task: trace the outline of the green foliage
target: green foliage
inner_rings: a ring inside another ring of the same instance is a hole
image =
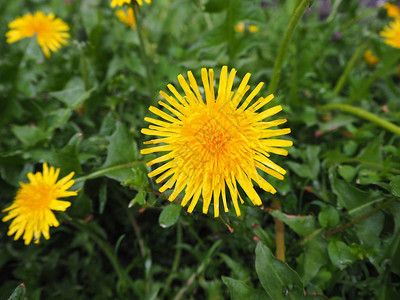
[[[244,203],[241,207],[242,216],[238,218],[232,210],[218,218],[201,214],[201,203],[190,215],[177,203],[168,203],[169,190],[159,194],[160,185],[146,175],[155,168],[146,165],[155,155],[142,156],[140,152],[148,138],[141,134],[150,105],[157,106],[159,90],[167,91],[167,83],[178,87],[177,75],[191,70],[199,80],[201,67],[213,67],[217,84],[220,66],[227,65],[238,70],[234,88],[248,71],[252,76],[249,84],[252,90],[260,81],[266,82],[259,96],[265,97],[283,36],[299,1],[221,0],[155,0],[140,7],[139,14],[148,66],[143,58],[143,50],[137,31],[120,22],[107,1],[73,1],[16,0],[0,2],[0,117],[0,202],[2,210],[11,204],[21,183],[28,182],[27,173],[40,171],[43,162],[60,169],[60,178],[74,172],[75,185],[70,190],[78,190],[78,196],[68,198],[72,206],[65,212],[54,212],[61,225],[50,229],[51,239],[27,246],[7,235],[9,223],[0,222],[0,299],[246,299],[400,299],[400,138],[381,123],[342,110],[328,109],[326,105],[339,104],[369,112],[379,119],[398,126],[400,114],[398,68],[400,52],[384,43],[379,33],[390,20],[383,8],[364,6],[365,1],[309,1],[307,10],[295,29],[284,58],[274,102],[283,106],[282,118],[287,118],[294,144],[286,158],[271,153],[271,159],[288,171],[283,181],[258,172],[278,190],[274,196],[257,188],[263,207],[254,207],[239,187]],[[26,13],[40,10],[61,17],[70,27],[70,42],[46,59],[34,36],[9,45],[5,38],[7,24]],[[363,59],[363,49],[371,49],[380,61],[375,67],[368,66]],[[284,224],[284,244],[277,245],[276,219]],[[286,262],[278,260],[274,255],[284,245]],[[272,197],[277,197],[282,208],[278,210],[272,208]],[[234,28],[240,21],[245,25],[242,33]],[[250,32],[250,25],[258,25],[258,31]]]
[[[285,263],[274,257],[268,247],[264,246],[261,242],[256,246],[256,270],[262,285],[272,299],[276,299],[278,300],[286,298],[295,299],[303,293],[303,284],[297,273]]]

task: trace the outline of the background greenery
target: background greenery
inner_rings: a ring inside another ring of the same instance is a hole
[[[378,32],[390,21],[383,9],[364,5],[355,0],[311,1],[289,44],[274,102],[283,104],[294,144],[287,158],[273,158],[289,172],[282,182],[267,178],[279,190],[274,199],[281,204],[281,210],[272,209],[272,196],[259,190],[264,207],[242,206],[242,216],[238,219],[232,210],[216,219],[202,214],[199,206],[191,215],[156,192],[158,187],[147,178],[146,159],[138,153],[146,137],[140,134],[149,105],[156,105],[159,89],[165,90],[168,83],[178,84],[176,76],[191,69],[198,79],[201,67],[214,67],[217,77],[222,64],[238,70],[237,82],[248,72],[252,73],[252,88],[260,81],[269,83],[281,40],[293,11],[300,1],[218,0],[156,0],[140,9],[144,40],[152,77],[150,86],[137,32],[118,21],[108,1],[93,0],[75,1],[14,0],[0,2],[0,105],[0,202],[2,208],[8,206],[29,171],[40,171],[42,161],[61,169],[61,176],[76,171],[74,189],[80,188],[79,196],[71,199],[71,209],[57,215],[63,225],[51,230],[51,239],[27,246],[6,235],[8,223],[0,223],[0,299],[7,299],[21,282],[25,283],[27,299],[292,299],[400,299],[400,164],[399,137],[369,121],[325,106],[334,103],[348,104],[395,123],[399,122],[400,94],[398,71],[400,51],[384,44]],[[69,24],[72,37],[68,46],[46,59],[34,39],[25,39],[9,46],[5,41],[6,25],[17,17],[38,10],[54,13]],[[286,265],[275,257],[276,219],[285,223]],[[366,48],[372,49],[380,61],[376,67],[370,67],[361,59]],[[234,32],[234,26],[242,20],[246,25],[245,33]],[[13,296],[23,299],[24,288],[18,288]],[[248,25],[259,25],[259,31],[250,34]],[[348,228],[340,227],[355,220]]]

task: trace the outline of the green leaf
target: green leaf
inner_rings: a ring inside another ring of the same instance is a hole
[[[340,241],[335,240],[331,240],[328,246],[328,251],[329,257],[332,263],[341,270],[345,269],[346,267],[350,265],[355,261],[357,260],[357,258],[353,253],[350,247],[348,246],[344,243]]]
[[[208,1],[205,5],[205,11],[209,13],[213,13],[220,12],[224,10],[228,7],[226,3],[226,0],[208,0]]]
[[[319,272],[320,268],[327,264],[329,260],[327,250],[327,242],[320,237],[318,238],[313,238],[308,241],[305,248],[304,253],[303,269],[302,273],[303,275],[302,277],[304,284],[308,284],[317,274]]]
[[[69,174],[70,172],[74,172],[78,174],[82,172],[81,166],[79,158],[79,145],[82,140],[82,136],[76,133],[70,140],[67,145],[58,151],[54,151],[48,156],[47,161],[49,163],[60,168],[63,174]]]
[[[161,227],[166,228],[171,226],[175,224],[177,221],[179,217],[182,206],[177,204],[171,203],[164,208],[159,217],[159,223]]]
[[[360,216],[365,213],[370,209],[371,204],[381,201],[384,198],[380,192],[376,190],[367,191],[363,191],[351,185],[345,181],[338,179],[334,171],[330,168],[329,176],[332,187],[333,192],[338,196],[338,200],[339,204],[348,210],[350,214],[352,214],[356,217]]]
[[[385,257],[386,257],[391,260],[391,271],[397,274],[398,275],[400,275],[400,203],[392,203],[390,206],[390,210],[394,218],[395,226],[395,230],[394,234],[390,243],[386,248],[386,253]]]
[[[138,204],[141,206],[145,203],[146,199],[146,192],[144,190],[140,189],[136,195],[130,202],[128,206],[129,208],[133,206],[133,205],[137,203]]]
[[[93,207],[92,200],[84,193],[83,188],[79,191],[77,196],[73,198],[69,198],[71,203],[71,207],[68,209],[68,213],[73,216],[76,217],[80,218],[84,218],[91,214],[93,211]]]
[[[121,182],[125,182],[131,180],[135,178],[135,174],[132,170],[132,165],[129,163],[135,162],[138,158],[138,151],[136,145],[134,141],[130,136],[124,124],[118,121],[115,132],[108,138],[109,142],[107,149],[107,157],[102,169],[111,169],[105,173],[106,176]],[[127,164],[126,167],[116,168],[111,167]]]
[[[312,232],[316,230],[316,225],[315,218],[312,216],[301,216],[289,215],[285,214],[278,210],[271,211],[271,215],[280,220],[290,227],[295,232],[302,237],[305,237],[312,233]]]
[[[85,101],[89,98],[91,94],[96,88],[92,88],[86,92],[83,81],[79,78],[74,78],[70,81],[69,81],[64,90],[55,92],[51,92],[50,95],[66,104],[68,108],[73,109],[77,109],[81,107]]]
[[[356,168],[353,167],[348,165],[346,165],[339,167],[338,170],[339,175],[345,180],[347,181],[351,181],[354,177],[357,172]]]
[[[262,284],[262,285],[272,299],[277,300],[284,299],[284,295],[288,295],[289,299],[297,299],[292,296],[292,292],[296,292],[303,293],[303,284],[300,279],[298,274],[284,262],[281,261],[273,256],[269,248],[258,242],[256,249],[256,264],[255,262],[256,271]]]
[[[400,197],[400,175],[392,177],[392,178],[390,182],[391,192],[394,196],[399,197]]]
[[[339,214],[337,210],[334,207],[330,206],[325,206],[321,211],[318,216],[318,219],[321,226],[325,228],[329,228],[335,226],[339,223]]]
[[[380,234],[383,228],[384,222],[384,214],[379,211],[372,215],[356,224],[354,227],[357,235],[360,239],[363,244],[369,247],[375,248],[379,248],[381,244]]]
[[[100,186],[99,189],[99,213],[102,214],[103,214],[105,207],[105,206],[107,202],[107,183],[104,181],[103,181]]]
[[[26,290],[25,285],[22,283],[17,287],[8,299],[9,300],[24,300],[24,298]]]
[[[268,294],[263,291],[259,290],[257,290],[248,286],[243,282],[239,280],[236,280],[232,278],[224,276],[222,276],[222,280],[228,287],[230,292],[231,298],[231,300],[253,299],[256,300],[267,300],[272,299]]]
[[[14,125],[11,130],[12,130],[13,134],[25,145],[23,146],[32,146],[41,141],[47,138],[50,134],[47,133],[41,129],[35,126],[25,125],[24,126]]]
[[[221,253],[220,256],[223,260],[228,266],[231,269],[232,273],[233,276],[241,280],[251,279],[250,278],[249,272],[247,266],[245,266],[237,262],[227,255],[223,253]]]

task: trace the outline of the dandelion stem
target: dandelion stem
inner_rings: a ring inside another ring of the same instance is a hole
[[[358,218],[351,221],[333,230],[326,233],[325,236],[328,237],[331,235],[335,234],[361,221],[370,216],[376,212],[381,210],[393,202],[398,198],[394,197],[393,198],[389,200],[381,205],[372,210]]]
[[[285,253],[284,232],[284,223],[278,219],[276,217],[275,219],[276,239],[276,257],[282,261],[285,261]],[[281,210],[279,199],[275,198],[273,200],[273,206],[274,210]]]
[[[377,125],[383,128],[388,131],[400,136],[400,127],[371,113],[360,108],[345,104],[335,103],[331,103],[333,104],[329,104],[319,107],[319,109],[324,110],[331,110],[338,109],[346,113],[352,114],[359,117],[376,124]]]
[[[301,0],[297,7],[295,9],[292,15],[283,37],[279,50],[277,58],[275,61],[274,67],[270,82],[268,89],[268,93],[275,93],[276,89],[278,85],[282,69],[283,62],[285,58],[287,52],[288,46],[291,40],[294,31],[296,27],[299,20],[303,14],[310,2],[310,0]]]
[[[133,166],[144,162],[142,161],[134,161],[136,162],[132,162],[118,165],[102,169],[95,171],[85,176],[84,176],[74,179],[75,183],[82,182],[86,181],[86,180],[98,178],[103,176],[107,174],[108,172]]]
[[[163,287],[163,292],[160,298],[161,299],[165,298],[165,295],[169,289],[171,283],[173,279],[178,268],[181,256],[182,248],[181,249],[182,239],[182,226],[180,221],[178,220],[177,225],[176,223],[177,235],[176,250],[174,259],[170,274],[167,279],[165,284]]]
[[[82,77],[84,84],[85,90],[88,90],[88,82],[87,67],[85,51],[85,47],[81,47],[81,63],[82,73]]]
[[[143,29],[140,17],[139,9],[137,4],[133,3],[132,6],[136,23],[138,36],[139,37],[141,54],[142,58],[145,68],[147,79],[149,93],[150,99],[154,99],[155,96],[153,82],[153,78],[151,73],[150,68],[149,60],[146,54],[146,49],[142,33]]]
[[[125,210],[131,223],[133,229],[137,238],[140,251],[142,257],[145,258],[146,256],[145,245],[143,239],[141,235],[140,228],[135,218],[129,208],[128,205],[121,200],[121,203]]]
[[[336,96],[341,91],[347,79],[350,72],[361,55],[366,47],[366,44],[361,44],[357,49],[351,58],[345,69],[339,79],[334,88],[333,92]]]

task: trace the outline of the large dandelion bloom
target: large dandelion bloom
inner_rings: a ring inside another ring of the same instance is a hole
[[[64,21],[59,18],[55,18],[53,13],[46,15],[43,12],[39,11],[33,15],[29,13],[22,17],[17,18],[9,24],[10,31],[6,32],[7,43],[13,43],[27,37],[33,37],[35,34],[37,41],[46,57],[50,57],[50,50],[55,52],[63,46],[68,44],[67,40],[71,35],[68,33],[69,27]]]
[[[254,186],[253,181],[264,190],[274,194],[277,190],[259,174],[259,170],[281,180],[286,171],[269,159],[271,153],[287,156],[287,150],[279,148],[292,146],[292,141],[271,138],[290,133],[290,128],[270,129],[286,122],[287,119],[265,120],[282,110],[281,105],[266,109],[262,109],[274,96],[261,97],[252,102],[264,83],[259,83],[253,91],[244,99],[245,95],[250,88],[247,84],[251,75],[247,73],[235,93],[232,89],[236,70],[232,69],[228,77],[228,68],[223,66],[220,76],[218,95],[214,94],[214,69],[201,69],[205,98],[204,102],[192,72],[188,72],[189,85],[182,75],[178,75],[178,80],[186,96],[180,95],[170,83],[168,87],[174,97],[160,91],[161,96],[167,101],[159,101],[160,105],[166,108],[170,113],[166,113],[152,105],[149,110],[164,120],[145,118],[145,121],[152,123],[148,129],[142,129],[143,134],[161,137],[144,143],[158,146],[141,150],[142,154],[161,152],[168,153],[147,163],[148,167],[158,163],[167,162],[149,173],[149,177],[159,176],[156,180],[157,184],[166,180],[159,190],[162,192],[176,185],[168,200],[173,201],[185,188],[185,194],[180,204],[184,206],[191,201],[187,212],[192,212],[201,195],[203,200],[203,213],[207,213],[213,197],[215,218],[219,216],[219,205],[221,196],[225,212],[227,212],[226,189],[227,185],[237,216],[241,215],[238,199],[242,202],[239,185],[254,205],[262,205],[261,200]]]
[[[383,31],[379,32],[381,33],[379,34],[385,38],[384,42],[389,45],[395,48],[399,48],[400,50],[400,19],[395,19],[394,21],[390,22],[390,26],[385,26]]]
[[[14,240],[17,240],[24,233],[23,238],[26,245],[30,243],[34,237],[35,243],[39,243],[41,234],[47,239],[49,239],[49,226],[57,227],[59,224],[52,210],[65,211],[71,204],[70,202],[57,200],[60,198],[78,195],[76,191],[67,191],[74,183],[73,177],[74,171],[57,182],[60,170],[53,167],[48,168],[48,166],[45,162],[43,165],[43,173],[38,172],[34,174],[28,172],[29,183],[21,183],[13,204],[9,207],[3,210],[3,212],[8,211],[8,215],[1,220],[5,222],[11,219],[15,218],[10,225],[8,233],[9,236],[15,233]]]

